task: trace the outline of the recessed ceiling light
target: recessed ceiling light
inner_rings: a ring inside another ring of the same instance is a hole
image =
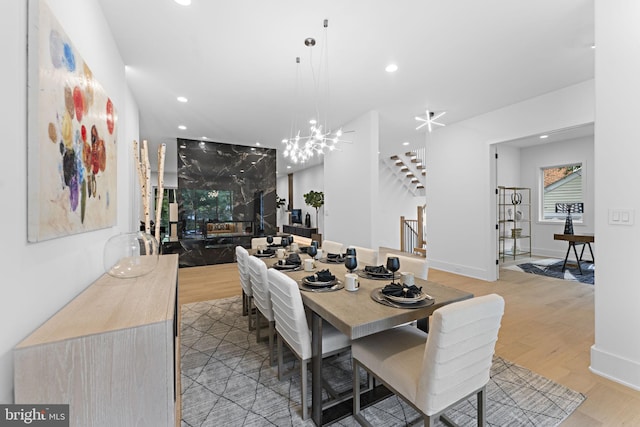
[[[541,134],[540,139],[545,139],[549,137],[549,135],[548,135],[544,134],[546,135],[542,135]]]
[[[257,163],[254,161],[252,161],[251,164],[254,165]]]
[[[596,47],[595,43],[594,45],[593,43],[591,46],[592,49],[595,49]]]
[[[291,169],[291,166],[289,165],[288,164],[287,169]]]
[[[261,145],[260,142],[256,142],[255,144],[256,146],[260,146]]]
[[[398,70],[398,66],[395,64],[390,64],[386,66],[385,71],[389,73],[392,73]]]
[[[251,151],[255,151],[255,148],[253,147],[250,148]]]
[[[191,5],[191,0],[174,0],[176,3],[182,6],[187,6]]]
[[[240,173],[244,173],[245,172],[243,168],[242,170],[241,168]]]
[[[177,101],[182,102],[180,103],[184,103],[188,102],[188,99],[187,98],[183,96],[179,96],[178,98],[177,96]]]
[[[205,136],[200,137],[205,140],[208,139],[208,138],[209,137]]]
[[[402,146],[403,145],[406,146],[410,144],[409,142],[403,142]]]
[[[186,130],[187,128],[187,127],[183,125],[179,125],[178,128],[181,130]]]

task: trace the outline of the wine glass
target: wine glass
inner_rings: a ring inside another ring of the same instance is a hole
[[[351,274],[357,267],[357,259],[355,255],[347,255],[345,258],[344,264],[345,266],[349,271]]]
[[[270,236],[267,236],[266,240],[269,245],[271,245],[273,242],[274,241],[273,236],[269,235]]]
[[[319,244],[317,240],[312,240],[311,242],[311,246],[317,247],[315,248],[317,249],[319,245]]]
[[[312,245],[307,248],[307,254],[312,258],[314,258],[317,254],[317,247]]]
[[[388,270],[392,272],[392,282],[390,283],[394,284],[395,282],[395,272],[399,270],[400,268],[400,262],[398,257],[392,257],[387,257],[386,267],[387,269]]]
[[[356,249],[352,247],[348,247],[346,250],[346,255],[351,255],[356,256]]]

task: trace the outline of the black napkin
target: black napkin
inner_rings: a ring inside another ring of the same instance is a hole
[[[286,263],[289,264],[301,265],[301,260],[299,255],[295,253],[293,253],[289,255],[286,260]]]
[[[387,274],[387,272],[390,276],[392,273],[388,271],[384,265],[379,265],[381,266],[365,266],[364,270],[367,272],[371,273],[382,274]]]
[[[335,261],[337,262],[341,262],[343,258],[341,254],[328,253],[327,256],[327,260]]]
[[[306,279],[310,282],[316,282],[314,281],[323,282],[330,282],[334,280],[335,280],[335,276],[327,269],[323,270],[321,270],[317,272],[314,276],[308,276]]]
[[[381,291],[383,294],[398,297],[414,298],[421,294],[422,287],[418,287],[414,285],[408,286],[403,285],[398,283],[392,283],[385,286]]]
[[[260,252],[258,249],[258,253],[260,254],[271,255],[272,255],[276,252],[272,249],[268,249],[268,248]]]

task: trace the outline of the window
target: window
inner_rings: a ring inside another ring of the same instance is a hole
[[[185,223],[184,232],[188,234],[193,234],[202,233],[205,224],[211,222],[224,222],[233,220],[233,191],[223,190],[193,189],[179,189],[184,212]]]
[[[567,165],[541,168],[541,189],[540,193],[542,196],[540,214],[540,221],[563,222],[567,215],[563,208],[566,208],[566,204],[579,204],[583,203],[583,174],[582,163],[576,163]],[[578,205],[571,205],[576,207],[571,213],[573,221],[581,222],[583,218],[582,209],[578,209]]]

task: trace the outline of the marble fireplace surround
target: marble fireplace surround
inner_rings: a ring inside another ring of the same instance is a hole
[[[203,141],[178,138],[178,237],[178,242],[168,242],[162,247],[165,252],[180,253],[180,267],[232,262],[234,258],[234,249],[236,245],[250,246],[251,237],[277,233],[276,216],[276,150],[272,149],[239,145],[209,141]],[[243,227],[226,227],[227,221],[220,221],[216,218],[202,218],[201,232],[185,233],[184,228],[187,213],[180,195],[180,189],[199,189],[233,191],[232,217],[231,222],[243,223]],[[224,232],[224,228],[229,228],[229,233]],[[216,230],[211,233],[206,230]]]

